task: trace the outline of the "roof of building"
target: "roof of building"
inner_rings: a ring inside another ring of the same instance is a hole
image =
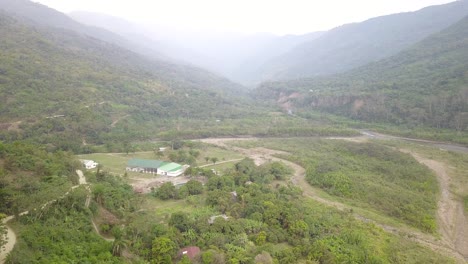
[[[167,163],[158,168],[161,169],[159,170],[170,172],[177,171],[181,169],[182,169],[182,165],[175,163]]]
[[[179,256],[187,255],[189,259],[193,260],[201,251],[199,247],[193,246],[189,247],[183,248],[179,250]]]
[[[86,165],[87,164],[94,164],[97,163],[92,160],[81,160],[82,163]]]
[[[148,168],[157,169],[169,163],[157,160],[153,160],[137,159],[132,159],[127,163],[129,167],[135,167]]]

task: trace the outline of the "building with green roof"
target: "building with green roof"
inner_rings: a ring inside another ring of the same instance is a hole
[[[160,161],[160,160],[133,159],[132,159],[128,161],[126,169],[128,171],[157,174],[167,176],[173,176],[173,177],[181,175],[185,170],[185,166],[176,163]]]
[[[156,172],[160,175],[171,176],[177,176],[181,175],[184,171],[184,167],[182,165],[175,163],[167,163],[158,168],[158,172]]]

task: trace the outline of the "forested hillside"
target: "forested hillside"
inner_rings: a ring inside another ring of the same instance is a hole
[[[316,40],[302,44],[290,52],[266,63],[257,73],[257,77],[264,81],[301,78],[340,73],[393,55],[407,48],[428,36],[449,26],[468,15],[468,1],[457,1],[444,5],[428,7],[416,12],[396,14],[374,18],[361,23],[349,24],[330,30]]]
[[[326,78],[302,79],[293,81],[265,83],[258,88],[257,95],[261,98],[273,98],[286,107],[296,108],[301,111],[320,110],[372,122],[384,122],[396,124],[410,124],[414,126],[422,125],[443,128],[455,129],[461,132],[466,131],[468,122],[468,17],[458,23],[426,39],[409,49],[389,58],[346,73]]]
[[[125,129],[133,131],[144,122],[146,131],[160,127],[161,120],[179,118],[194,119],[238,117],[249,113],[248,102],[241,97],[243,87],[201,69],[159,61],[147,60],[132,52],[102,41],[66,30],[33,26],[28,22],[0,12],[0,34],[2,38],[0,45],[0,107],[3,138],[22,138],[37,135],[46,137],[52,134],[64,136],[63,141],[75,141],[83,137],[92,142],[100,141],[99,135],[118,125],[121,119],[130,120]],[[59,142],[61,136],[54,138]]]
[[[123,36],[99,27],[87,26],[79,23],[70,18],[66,15],[44,5],[28,0],[0,0],[0,10],[3,10],[13,16],[17,16],[22,18],[26,18],[37,26],[50,27],[69,30],[117,45],[124,48],[152,58],[159,59],[170,60],[160,52],[157,48],[148,46]]]

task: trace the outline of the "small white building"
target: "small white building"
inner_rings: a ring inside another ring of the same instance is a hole
[[[86,169],[93,169],[97,167],[98,163],[92,160],[81,160],[82,163]]]

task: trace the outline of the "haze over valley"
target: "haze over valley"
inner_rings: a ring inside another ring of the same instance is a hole
[[[0,264],[7,263],[467,263],[468,253],[468,0],[366,1],[239,1],[114,1],[0,0]]]

